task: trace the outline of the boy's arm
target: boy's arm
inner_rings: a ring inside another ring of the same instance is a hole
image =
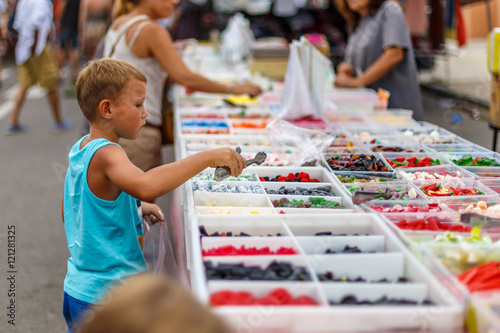
[[[115,145],[108,145],[98,150],[94,156],[94,158],[102,159],[102,172],[111,182],[121,190],[142,201],[150,202],[176,188],[208,167],[229,167],[232,176],[238,176],[246,166],[246,162],[244,158],[229,147],[211,150],[198,153],[176,162],[160,166],[146,172],[144,172],[131,163],[123,149]]]

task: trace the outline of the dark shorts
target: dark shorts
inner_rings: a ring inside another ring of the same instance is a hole
[[[78,324],[87,311],[92,311],[91,308],[93,304],[82,301],[72,297],[65,292],[64,294],[63,309],[63,314],[68,327],[67,333],[74,333],[78,331]]]
[[[63,49],[67,49],[65,48],[69,47],[73,49],[77,48],[78,44],[78,31],[62,30],[59,36],[59,40],[58,40],[60,48]]]

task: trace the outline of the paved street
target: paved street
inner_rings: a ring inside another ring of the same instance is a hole
[[[11,110],[16,81],[14,64],[8,64],[0,93],[0,195],[0,287],[0,332],[65,332],[65,325],[61,312],[63,290],[62,287],[68,255],[61,215],[61,201],[67,160],[66,156],[70,148],[78,138],[82,117],[75,99],[61,97],[63,115],[74,122],[75,128],[71,131],[59,134],[51,133],[52,118],[43,91],[35,89],[31,92],[21,115],[21,121],[29,126],[29,132],[15,136],[7,136],[3,134],[7,114]],[[426,120],[440,125],[452,130],[468,139],[491,149],[491,133],[485,121],[475,121],[465,117],[463,124],[454,128],[443,114],[445,110],[439,107],[446,102],[426,93],[424,96]],[[7,297],[10,282],[6,280],[10,275],[7,263],[7,228],[12,225],[16,228],[15,238],[16,260],[14,269],[15,281],[15,297]],[[15,299],[16,312],[15,327],[8,324],[7,308],[11,299]],[[158,203],[165,209],[169,200],[165,198]]]

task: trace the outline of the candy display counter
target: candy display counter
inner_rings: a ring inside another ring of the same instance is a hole
[[[295,122],[293,128],[310,129],[306,138],[304,132],[278,133],[272,129],[279,110],[282,88],[278,82],[262,98],[240,99],[233,107],[224,101],[228,96],[187,95],[178,86],[174,92],[176,158],[180,159],[197,152],[219,147],[240,147],[245,159],[251,159],[260,151],[269,155],[265,165],[247,167],[238,178],[231,177],[216,183],[213,169],[206,169],[181,187],[182,221],[177,222],[185,235],[183,252],[191,289],[198,299],[209,305],[238,331],[247,332],[462,332],[468,319],[467,306],[472,306],[478,318],[496,325],[495,313],[486,310],[483,302],[455,276],[480,264],[498,261],[496,244],[500,235],[494,222],[478,223],[465,219],[471,214],[500,218],[499,192],[500,156],[433,124],[413,121],[409,110],[374,110],[380,106],[375,92],[365,89],[339,90],[328,87],[325,92],[325,108],[323,117],[305,118]],[[354,205],[353,192],[385,193],[388,188],[390,196]],[[466,254],[468,241],[482,244],[475,257]],[[455,256],[447,246],[459,246]]]

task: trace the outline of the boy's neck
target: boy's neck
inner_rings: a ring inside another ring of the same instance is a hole
[[[118,143],[119,136],[113,131],[111,130],[107,130],[96,126],[92,126],[92,124],[91,123],[89,136],[87,137],[86,141],[89,142],[93,140],[103,138],[101,139],[106,139],[112,142],[117,143]]]

